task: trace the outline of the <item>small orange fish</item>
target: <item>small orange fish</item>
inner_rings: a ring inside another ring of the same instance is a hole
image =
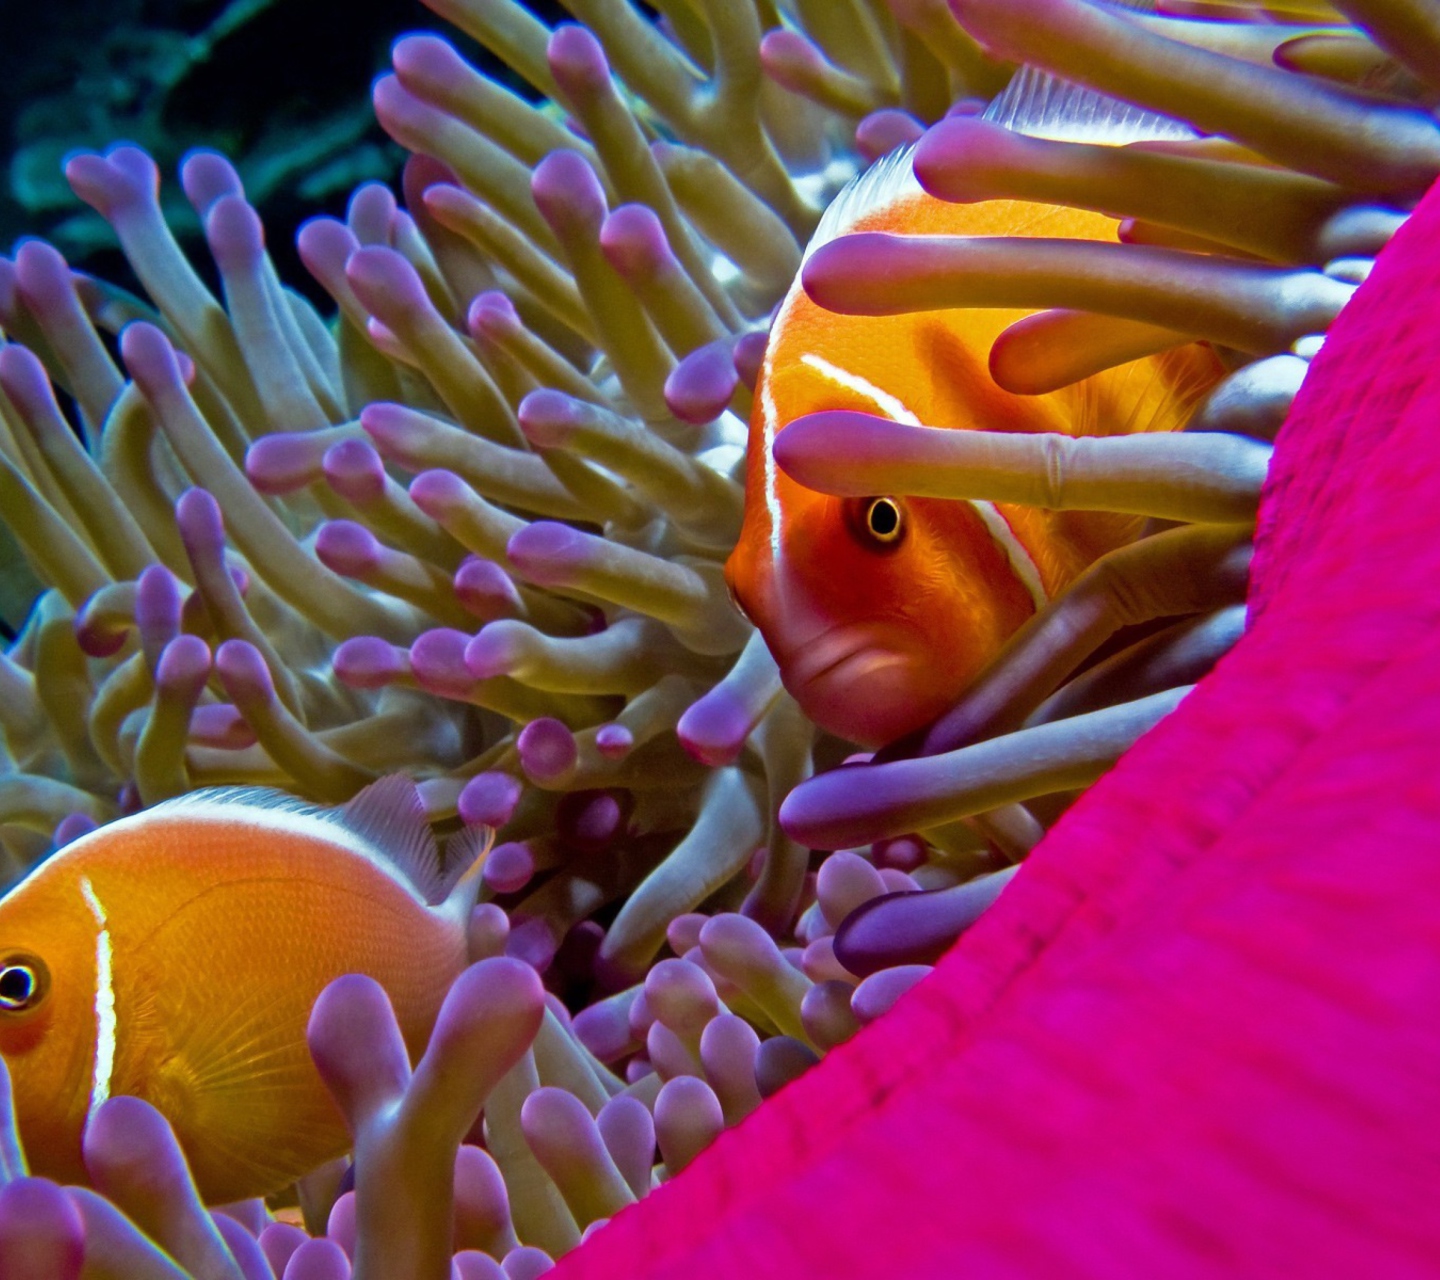
[[[988,355],[998,334],[1030,312],[996,308],[921,312],[883,317],[845,316],[823,310],[795,281],[775,317],[758,382],[750,430],[743,526],[725,572],[736,601],[765,637],[786,687],[816,724],[856,743],[877,748],[944,713],[1016,629],[1100,555],[1138,536],[1141,518],[1100,512],[1052,512],[1011,504],[885,496],[847,500],[807,490],[780,471],[771,454],[776,434],[795,418],[820,410],[854,410],[938,428],[1101,435],[1176,429],[1224,371],[1213,351],[1195,343],[1116,367],[1045,395],[1021,396],[1002,391],[989,374]],[[1117,220],[1088,211],[1020,201],[951,204],[922,192],[903,153],[873,167],[831,206],[810,248],[857,230],[933,235],[1059,237],[1116,241]]]
[[[484,849],[467,837],[474,860],[448,893],[442,881],[437,851],[413,782],[393,775],[366,788],[341,810],[318,809],[283,793],[247,788],[204,790],[109,824],[67,845],[0,901],[0,1048],[13,1080],[20,1132],[35,1173],[62,1181],[85,1182],[80,1143],[87,1119],[109,1095],[141,1096],[168,1117],[205,1201],[218,1204],[269,1193],[350,1147],[345,1124],[311,1061],[304,1038],[311,1007],[326,984],[345,973],[367,973],[386,989],[413,1057],[423,1048],[445,993],[467,963],[465,932]]]

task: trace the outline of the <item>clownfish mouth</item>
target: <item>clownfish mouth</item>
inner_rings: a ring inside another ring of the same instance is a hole
[[[879,747],[928,722],[944,708],[944,699],[934,687],[935,675],[917,654],[896,646],[891,629],[865,624],[837,627],[784,650],[772,645],[785,687],[811,719],[830,732],[866,747]]]

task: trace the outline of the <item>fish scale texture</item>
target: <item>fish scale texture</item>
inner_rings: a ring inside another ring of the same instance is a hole
[[[1432,191],[1334,326],[1281,435],[1262,509],[1247,636],[1175,714],[1144,739],[1060,822],[994,908],[896,1009],[716,1142],[684,1173],[563,1259],[554,1276],[696,1280],[700,1277],[1033,1277],[1440,1277],[1440,674],[1440,193]]]

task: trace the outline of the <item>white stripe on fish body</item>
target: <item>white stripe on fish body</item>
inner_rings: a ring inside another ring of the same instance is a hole
[[[80,878],[80,892],[95,921],[97,929],[96,947],[95,1048],[90,1105],[87,1114],[87,1124],[110,1095],[118,1037],[118,1021],[114,988],[113,949],[106,911],[87,876]]]
[[[1030,596],[1037,610],[1049,601],[1035,561],[1003,515],[991,502],[971,498],[968,503],[976,512],[994,541],[1004,555],[1013,574]],[[839,386],[870,401],[882,414],[902,424],[916,426],[925,425],[901,400],[859,376],[811,353],[805,353],[800,361]]]
[[[971,499],[970,504],[980,517],[994,541],[1004,554],[1014,575],[1029,594],[1037,611],[1048,603],[1049,597],[1042,582],[1036,562],[1014,531],[1001,511],[991,502]]]

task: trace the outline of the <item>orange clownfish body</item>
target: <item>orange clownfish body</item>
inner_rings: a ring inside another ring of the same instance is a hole
[[[345,973],[367,973],[386,989],[413,1057],[424,1046],[445,993],[466,964],[465,926],[478,879],[468,871],[442,901],[435,847],[414,784],[399,776],[375,782],[341,810],[319,810],[276,792],[237,788],[199,792],[105,826],[63,848],[0,902],[0,1051],[11,1074],[21,1135],[34,1173],[67,1182],[87,1181],[80,1148],[86,1119],[110,1095],[141,1096],[168,1117],[205,1201],[220,1203],[271,1193],[350,1146],[344,1122],[309,1057],[305,1035],[312,1004],[327,984]]]
[[[788,690],[817,725],[871,748],[891,741],[943,714],[1020,625],[1099,556],[1137,536],[1142,518],[1101,512],[1051,512],[1012,504],[882,496],[847,500],[810,491],[780,472],[771,453],[775,435],[797,417],[823,410],[855,410],[937,428],[1100,435],[1177,429],[1224,370],[1211,349],[1194,343],[1121,365],[1044,395],[1016,396],[999,388],[989,373],[989,353],[999,333],[1031,312],[996,308],[920,312],[880,317],[840,315],[821,309],[795,281],[775,317],[758,382],[750,430],[743,526],[725,572],[735,598],[764,636]],[[925,194],[911,177],[908,156],[899,156],[874,168],[831,208],[811,247],[856,230],[931,235],[1052,237],[1116,241],[1118,223],[1104,214],[1015,200],[953,205]]]

